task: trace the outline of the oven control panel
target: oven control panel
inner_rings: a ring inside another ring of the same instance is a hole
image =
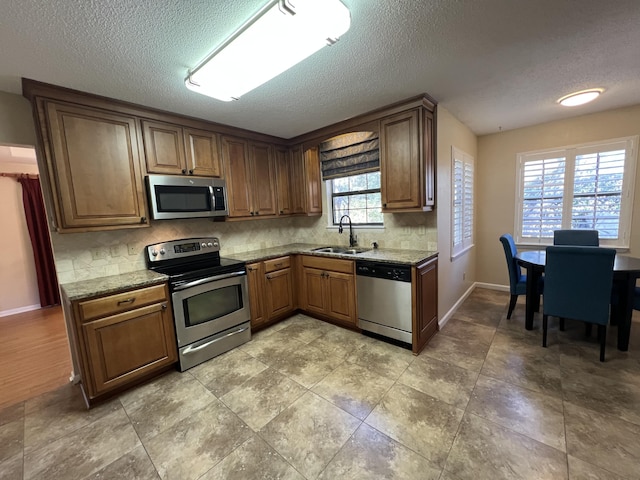
[[[220,248],[220,243],[218,237],[205,237],[199,238],[184,239],[148,245],[145,250],[148,262],[153,262],[157,261],[183,258],[210,253],[219,252]]]

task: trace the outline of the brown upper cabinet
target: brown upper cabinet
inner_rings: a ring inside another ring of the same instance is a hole
[[[432,210],[435,205],[435,176],[433,148],[434,131],[433,113],[422,107],[413,109],[383,118],[380,122],[381,191],[383,212],[424,211]]]
[[[218,134],[212,132],[190,128],[186,128],[168,123],[142,120],[147,169],[148,173],[221,177]]]
[[[277,178],[277,206],[279,215],[291,215],[293,212],[292,200],[293,198],[294,182],[292,178],[292,171],[290,150],[285,147],[275,147],[275,155]]]
[[[244,139],[224,136],[222,142],[223,160],[229,200],[229,217],[272,217],[277,214],[276,201],[276,168],[272,145],[264,143],[249,141]]]
[[[39,146],[47,167],[48,185],[45,191],[50,191],[56,218],[56,228],[58,232],[77,232],[116,229],[148,226],[141,161],[141,148],[137,121],[134,117],[37,97],[35,104],[36,123],[41,139],[46,139]]]
[[[310,148],[305,151],[301,145],[290,148],[291,194],[291,203],[292,213],[312,216],[322,214],[322,183],[320,173],[319,155],[317,147]]]

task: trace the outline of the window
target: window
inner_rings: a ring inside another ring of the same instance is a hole
[[[473,246],[474,214],[474,159],[469,155],[452,146],[452,237],[452,243],[451,258],[455,258]]]
[[[599,231],[600,243],[607,246],[628,247],[635,172],[636,147],[638,140],[637,136],[601,143],[567,147],[559,149],[518,154],[518,199],[516,228],[517,242],[522,243],[552,244],[553,231],[557,229],[594,229]]]
[[[332,223],[337,226],[343,214],[349,215],[353,225],[383,225],[383,219],[381,209],[380,176],[380,170],[377,171],[327,180],[327,185],[332,213]]]

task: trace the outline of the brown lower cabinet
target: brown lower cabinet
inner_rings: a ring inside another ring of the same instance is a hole
[[[290,315],[296,308],[293,285],[293,272],[290,256],[286,256],[247,265],[248,283],[251,314],[251,327],[254,329],[276,320]]]
[[[301,264],[302,268],[301,277],[300,308],[308,312],[329,320],[355,327],[357,323],[354,262],[349,260],[302,255]]]
[[[424,347],[433,335],[439,330],[438,319],[438,258],[436,256],[413,268],[412,271],[412,279],[413,319],[412,323],[413,339],[413,353],[418,354]]]
[[[147,379],[169,367],[177,361],[177,351],[171,307],[166,283],[147,287],[123,291],[105,296],[69,302],[65,298],[65,313],[69,314],[67,319],[76,374],[80,374],[82,388],[87,406],[104,397]]]

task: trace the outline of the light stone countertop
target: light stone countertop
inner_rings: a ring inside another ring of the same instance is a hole
[[[383,248],[373,249],[357,254],[346,254],[322,252],[318,252],[312,251],[316,248],[326,247],[326,245],[296,243],[282,246],[234,254],[226,255],[222,252],[223,257],[244,261],[250,263],[292,254],[301,254],[357,260],[364,260],[411,265],[417,265],[425,261],[438,255],[438,251],[394,249]],[[343,247],[347,248],[347,245],[332,245]]]
[[[103,295],[129,289],[143,287],[163,283],[167,281],[169,276],[148,270],[140,270],[132,272],[93,279],[62,284],[60,286],[63,292],[70,301],[80,300],[96,296]]]

